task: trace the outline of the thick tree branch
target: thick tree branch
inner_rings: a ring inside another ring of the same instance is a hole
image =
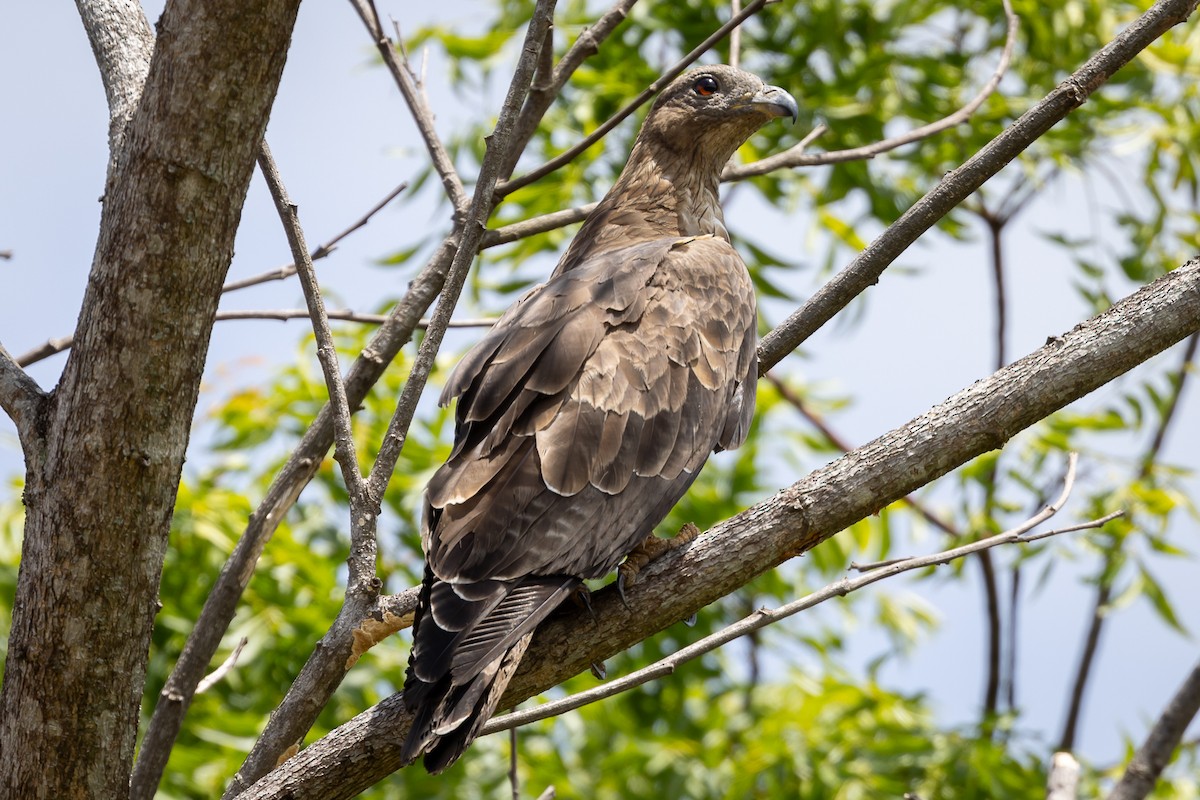
[[[1172,27],[1186,20],[1197,6],[1197,0],[1160,0],[1042,100],[960,167],[951,172],[876,239],[845,268],[762,341],[759,348],[760,375],[766,372],[828,321],[858,295],[877,282],[880,275],[913,242],[1065,116],[1080,105],[1113,74]]]
[[[139,0],[76,0],[76,4],[95,57],[105,91],[110,113],[108,178],[112,178],[116,162],[124,147],[126,127],[139,102],[154,48],[154,36]]]
[[[687,616],[759,575],[975,457],[1000,446],[1023,429],[1108,382],[1200,328],[1200,262],[1186,264],[1024,358],[973,385],[913,421],[856,450],[649,565],[627,592],[627,607],[611,587],[593,594],[594,621],[585,613],[565,609],[541,626],[501,705],[508,707],[555,685]],[[350,797],[399,767],[400,744],[411,721],[400,695],[393,695],[292,758],[243,795],[248,800]]]
[[[1059,501],[1016,528],[962,546],[926,556],[898,558],[855,578],[845,577],[817,591],[775,609],[762,608],[750,615],[652,664],[595,688],[525,710],[495,718],[486,724],[481,735],[487,735],[563,714],[626,691],[672,673],[681,666],[732,641],[837,597],[842,597],[877,582],[908,571],[941,565],[1000,545],[1035,541],[1071,531],[1099,527],[1124,512],[1115,512],[1098,520],[1032,535],[1026,534],[1061,509],[1073,484],[1074,453],[1067,484]]]
[[[26,454],[33,453],[41,449],[42,434],[39,430],[38,419],[45,406],[46,396],[37,384],[0,344],[0,407],[14,421],[22,447]]]
[[[1144,743],[1133,757],[1120,781],[1107,800],[1143,800],[1152,790],[1187,728],[1200,710],[1200,663],[1198,663],[1185,680],[1153,727]]]
[[[217,304],[253,166],[286,57],[299,0],[261,0],[257,2],[171,0],[159,24],[162,32],[105,194],[98,241],[71,353],[47,415],[44,468],[27,472],[25,536],[0,706],[0,796],[26,796],[32,786],[44,797],[119,797],[128,792],[142,689],[172,511]]]
[[[405,439],[412,416],[480,242],[492,205],[492,196],[501,165],[513,140],[513,127],[532,80],[539,53],[552,20],[555,0],[539,0],[526,32],[525,42],[493,132],[487,139],[487,147],[458,248],[454,256],[445,285],[370,475],[366,479],[365,494],[374,503],[380,502]],[[271,769],[291,746],[300,742],[356,658],[351,651],[352,635],[371,610],[364,606],[365,598],[356,601],[348,594],[337,618],[298,676],[225,794],[230,798]]]

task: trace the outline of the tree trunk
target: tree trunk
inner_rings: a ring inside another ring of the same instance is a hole
[[[27,448],[26,528],[0,707],[0,795],[17,798],[117,798],[127,794],[149,644],[172,511],[220,289],[232,256],[233,242],[252,169],[286,57],[299,0],[253,2],[181,0],[169,4],[159,24],[157,44],[146,85],[107,186],[100,235],[72,351],[57,390],[45,401],[35,446]]]

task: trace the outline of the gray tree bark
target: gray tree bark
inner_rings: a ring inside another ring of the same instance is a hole
[[[17,798],[116,798],[127,794],[149,644],[170,521],[220,289],[229,265],[243,201],[289,46],[299,0],[224,1],[177,0],[167,5],[144,89],[106,187],[100,234],[72,350],[57,389],[41,398],[33,441],[26,441],[25,537],[0,707],[0,795]]]

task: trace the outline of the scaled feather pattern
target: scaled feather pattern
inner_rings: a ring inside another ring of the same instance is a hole
[[[738,147],[763,124],[778,116],[796,117],[796,102],[787,92],[728,65],[691,69],[666,87],[647,115],[622,175],[585,223],[549,279],[520,298],[455,368],[442,395],[443,405],[457,398],[455,443],[450,457],[431,479],[426,492],[422,534],[427,561],[404,694],[415,719],[402,751],[405,764],[423,755],[427,770],[438,773],[458,759],[494,711],[538,624],[586,580],[606,575],[651,532],[692,483],[711,452],[740,446],[753,418],[756,377],[756,304],[751,280],[725,229],[718,194],[721,170]]]

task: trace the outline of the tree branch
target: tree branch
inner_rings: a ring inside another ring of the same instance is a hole
[[[376,213],[407,188],[407,183],[402,183],[351,225],[312,251],[309,257],[314,261],[328,257],[342,240],[366,225]],[[74,336],[53,338],[19,356],[16,360],[18,364],[24,367],[71,348],[74,342]],[[270,281],[283,280],[297,273],[294,263],[241,280],[227,282],[222,288],[222,294],[262,284]],[[308,318],[308,310],[302,310],[294,314],[290,311],[265,311],[261,312],[217,311],[216,320],[265,318],[272,319],[290,319],[298,317]],[[349,311],[330,312],[330,318],[381,323],[387,318],[381,315],[358,315],[364,319],[359,319]]]
[[[757,576],[978,455],[1001,446],[1015,434],[1200,329],[1200,259],[1184,265],[1022,359],[959,393],[915,420],[846,455],[647,566],[626,594],[627,607],[611,586],[592,595],[595,616],[565,608],[540,627],[501,705],[507,708],[570,677],[678,621]],[[400,745],[412,720],[400,695],[391,696],[293,757],[245,793],[244,800],[319,798],[329,800],[349,797],[400,767]]]
[[[1021,116],[966,163],[950,173],[878,237],[845,268],[764,339],[759,346],[759,375],[766,372],[816,331],[857,296],[877,282],[880,275],[915,240],[1064,117],[1080,105],[1113,74],[1173,26],[1186,20],[1196,7],[1198,0],[1160,0],[1052,91],[1047,97]]]
[[[0,406],[14,422],[24,452],[28,455],[41,449],[42,434],[39,430],[38,420],[45,405],[47,397],[37,384],[20,366],[2,345],[0,345]]]
[[[363,584],[369,584],[375,580],[375,554],[374,525],[369,525],[369,533],[357,522],[365,499],[363,477],[358,466],[350,419],[351,415],[336,350],[314,268],[299,221],[297,208],[288,195],[268,145],[264,139],[258,158],[258,163],[285,231],[306,301],[316,341],[318,357],[326,383],[333,420],[335,447],[334,458],[338,462],[350,498],[352,523],[350,570],[347,591],[361,590]],[[357,541],[365,531],[370,541]]]
[[[652,664],[598,687],[529,709],[494,718],[483,727],[482,736],[557,716],[626,691],[672,673],[679,667],[732,641],[837,597],[842,597],[874,583],[908,571],[940,565],[1005,544],[1031,542],[1070,531],[1099,527],[1122,513],[1117,512],[1083,524],[1027,536],[1028,532],[1058,511],[1070,492],[1074,477],[1072,464],[1069,480],[1058,505],[1015,528],[962,546],[926,556],[900,558],[855,578],[845,577],[817,591],[772,610],[764,608]]]
[[[516,124],[514,134],[514,145],[501,168],[502,180],[510,177],[522,152],[528,144],[549,107],[559,95],[569,79],[586,59],[598,52],[599,47],[626,17],[637,0],[618,0],[613,7],[589,27],[584,29],[574,43],[563,56],[548,76],[541,76],[546,80],[535,80]],[[543,46],[542,59],[552,58],[552,47]]]
[[[979,93],[966,105],[944,118],[896,136],[860,147],[813,154],[806,154],[806,143],[802,142],[783,152],[743,165],[729,164],[723,170],[722,181],[733,181],[766,174],[780,169],[813,166],[869,159],[902,146],[925,139],[966,122],[996,89],[1009,66],[1016,41],[1018,19],[1011,7],[1009,0],[1002,0],[1007,23],[1006,41],[998,65]]]
[[[1080,773],[1080,765],[1070,753],[1061,751],[1053,755],[1050,769],[1047,778],[1047,791],[1046,800],[1077,800],[1077,786]]]
[[[312,250],[308,257],[314,262],[329,256],[340,242],[369,223],[373,217],[408,187],[408,182],[403,182],[395,188],[384,198],[377,203],[356,221],[324,243]],[[224,294],[271,281],[282,280],[296,274],[296,264],[292,263],[285,266],[237,281],[227,282],[221,290]]]
[[[1188,726],[1200,710],[1200,663],[1198,663],[1185,680],[1153,727],[1143,744],[1134,756],[1117,786],[1109,796],[1108,800],[1141,800],[1148,796],[1181,740]]]
[[[154,50],[154,36],[139,0],[76,0],[76,5],[93,51],[104,87],[110,114],[108,179],[112,178],[116,162],[124,147],[126,127],[139,102]]]

